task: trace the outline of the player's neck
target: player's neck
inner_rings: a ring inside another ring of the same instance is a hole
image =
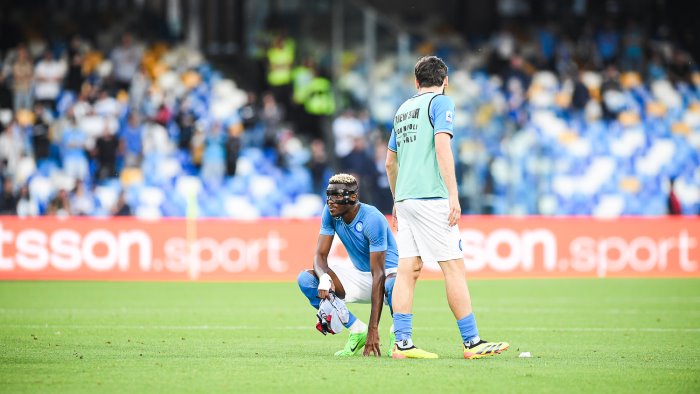
[[[346,224],[350,224],[354,220],[358,213],[360,208],[360,203],[358,202],[353,206],[342,216],[343,220]]]
[[[420,87],[418,90],[418,94],[431,93],[436,93],[443,94],[444,92],[444,87],[442,86],[434,86],[430,87]]]

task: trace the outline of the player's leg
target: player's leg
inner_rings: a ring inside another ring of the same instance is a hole
[[[329,263],[329,266],[338,278],[344,287],[345,291],[345,297],[344,299],[346,303],[369,303],[371,299],[372,278],[371,273],[358,271],[352,265],[336,263]],[[343,349],[335,353],[336,356],[352,356],[357,354],[363,349],[366,342],[368,327],[365,322],[351,314],[351,318],[345,326],[349,332],[348,340]]]
[[[304,295],[308,299],[311,306],[316,310],[319,308],[320,300],[318,297],[318,288],[319,282],[313,270],[304,270],[298,275],[297,282],[301,291]]]
[[[438,358],[437,354],[424,351],[414,346],[412,339],[412,322],[413,316],[412,312],[413,298],[415,286],[421,270],[423,263],[420,257],[399,258],[398,270],[392,294],[394,331],[395,337],[395,343],[391,353],[392,357],[396,359],[409,358],[422,358],[427,359]]]
[[[470,294],[466,280],[466,271],[463,258],[440,262],[439,263],[444,275],[448,303],[456,319],[463,343],[464,358],[473,359],[498,354],[508,349],[509,344],[505,342],[490,342],[480,339],[476,321],[472,310]]]
[[[412,308],[415,285],[423,265],[423,261],[414,234],[414,229],[420,226],[420,214],[414,200],[407,200],[396,203],[396,208],[398,220],[398,232],[397,243],[399,254],[398,269],[392,293],[392,304],[395,341],[392,352],[392,358],[438,358],[436,354],[426,352],[415,347],[412,340]]]
[[[385,295],[387,304],[389,305],[390,313],[393,319],[393,306],[392,297],[394,285],[395,283],[396,273],[392,273],[387,275],[385,279]],[[389,345],[388,356],[391,356],[396,340],[394,329],[393,320],[389,331]]]
[[[317,311],[321,300],[318,297],[318,289],[319,281],[313,270],[305,270],[300,273],[297,279],[298,284],[301,291],[307,298],[311,306]],[[350,311],[350,316],[348,322],[344,324],[349,329],[355,322],[357,319]]]

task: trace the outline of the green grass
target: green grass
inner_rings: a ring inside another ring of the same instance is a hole
[[[419,281],[414,312],[414,339],[419,346],[439,354],[440,360],[392,360],[388,357],[339,359],[332,356],[345,343],[347,332],[325,338],[315,330],[315,316],[294,283],[112,283],[90,282],[0,282],[0,392],[250,392],[398,392],[614,392],[700,392],[700,280],[632,280],[592,279],[588,280],[514,280],[469,282],[480,331],[485,339],[509,341],[512,349],[497,357],[478,360],[462,360],[458,330],[446,303],[442,281]],[[385,307],[381,327],[382,350],[386,351],[390,316]],[[350,306],[366,322],[369,312],[368,305]],[[523,351],[531,351],[533,358],[518,358]]]

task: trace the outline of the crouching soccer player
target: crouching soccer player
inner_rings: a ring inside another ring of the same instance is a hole
[[[350,312],[349,321],[343,325],[351,332],[348,341],[343,349],[335,353],[336,356],[351,356],[356,354],[364,347],[364,355],[381,355],[378,330],[385,294],[390,307],[398,259],[397,245],[386,219],[374,206],[358,202],[358,183],[353,176],[346,174],[337,174],[330,178],[327,190],[327,204],[323,211],[321,227],[314,259],[314,269],[301,272],[298,278],[299,287],[314,308],[318,309],[321,300],[329,297],[329,291],[334,291],[336,295],[348,303],[372,303],[368,326]],[[335,233],[339,237],[349,255],[352,265],[340,264],[329,264],[327,259]],[[393,344],[393,326],[391,334]]]

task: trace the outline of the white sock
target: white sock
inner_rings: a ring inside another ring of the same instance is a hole
[[[356,319],[355,321],[348,329],[351,334],[354,334],[366,332],[368,328],[366,324],[359,319]]]
[[[479,336],[477,336],[466,342],[465,343],[466,346],[469,347],[470,347],[477,343],[481,340]]]
[[[408,349],[414,347],[411,337],[407,339],[403,340],[397,340],[396,343],[399,349]]]

